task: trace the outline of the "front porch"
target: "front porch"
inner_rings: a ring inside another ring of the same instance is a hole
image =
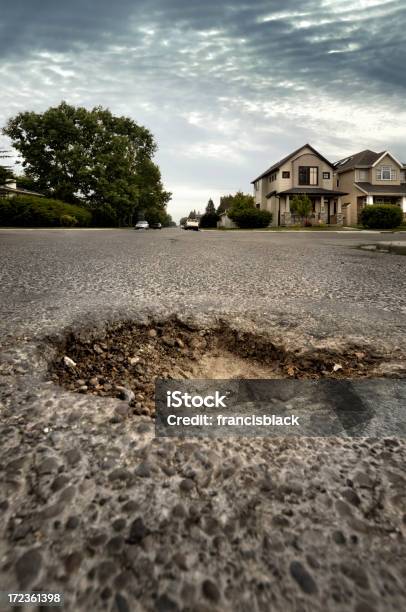
[[[312,225],[342,225],[343,223],[341,196],[336,197],[313,195],[307,194],[312,203],[312,209],[307,218],[308,223]],[[303,223],[303,219],[296,215],[291,210],[291,206],[292,196],[289,194],[279,196],[279,202],[278,225],[283,226],[299,225]]]
[[[359,222],[361,210],[367,205],[382,204],[389,204],[399,206],[402,210],[404,216],[406,220],[406,195],[403,194],[399,195],[389,194],[391,195],[387,195],[380,193],[382,194],[376,195],[370,194],[362,196],[357,196],[357,218]]]

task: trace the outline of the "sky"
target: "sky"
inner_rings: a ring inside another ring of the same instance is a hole
[[[158,142],[157,162],[161,169],[165,188],[174,194],[167,208],[176,221],[193,209],[203,211],[210,197],[218,205],[220,196],[240,190],[251,192],[250,182],[270,165],[307,142],[333,161],[367,148],[378,151],[387,149],[406,162],[406,3],[402,0],[243,0],[230,1],[208,0],[55,0],[2,0],[0,15],[0,126],[21,110],[43,111],[63,100],[90,108],[100,105],[130,117],[150,129]],[[0,137],[0,146],[9,146],[6,138]]]

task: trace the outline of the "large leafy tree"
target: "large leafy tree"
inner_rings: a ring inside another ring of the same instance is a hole
[[[84,202],[93,210],[112,208],[120,225],[130,223],[136,211],[153,203],[164,207],[171,195],[162,189],[159,168],[151,161],[157,146],[149,130],[137,124],[130,118],[114,116],[108,109],[97,107],[89,110],[62,102],[59,106],[50,108],[43,113],[23,112],[9,120],[3,132],[11,138],[13,146],[22,156],[25,173],[34,180],[37,189],[48,195],[69,202]]]

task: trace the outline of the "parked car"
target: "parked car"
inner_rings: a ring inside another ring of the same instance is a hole
[[[138,221],[136,224],[134,229],[138,230],[139,229],[149,229],[149,223],[146,221]]]
[[[159,223],[154,223],[150,225],[151,229],[162,229],[162,224],[158,222]]]
[[[195,219],[187,219],[185,227],[186,230],[191,230],[198,231],[199,229],[199,221]]]

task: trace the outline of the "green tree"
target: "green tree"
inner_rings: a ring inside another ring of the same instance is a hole
[[[197,211],[194,210],[190,211],[188,218],[191,219],[196,219],[197,217],[196,212]]]
[[[239,191],[233,196],[227,196],[227,200],[228,208],[227,210],[231,210],[235,211],[239,209],[255,208],[255,201],[253,196],[248,194],[244,194],[243,192]]]
[[[219,216],[216,211],[215,206],[212,199],[209,199],[206,209],[205,214],[201,217],[200,222],[200,226],[203,228],[213,228],[217,227],[217,223],[219,219]]]
[[[233,200],[235,196],[231,194],[228,194],[230,195],[220,197],[220,203],[217,209],[217,214],[220,214],[219,215],[227,210],[231,207]]]
[[[300,195],[295,195],[291,203],[290,208],[293,213],[300,217],[304,225],[309,215],[312,210],[312,202],[306,194]]]
[[[188,217],[182,217],[180,220],[180,225],[183,226],[185,225]]]
[[[114,209],[119,225],[129,224],[138,208],[150,206],[150,200],[164,207],[171,195],[163,191],[159,170],[152,160],[157,147],[152,135],[145,127],[137,125],[131,118],[114,116],[110,111],[99,106],[89,110],[62,102],[59,106],[50,108],[43,113],[23,112],[8,121],[3,133],[11,138],[14,147],[21,154],[25,171],[35,182],[39,190],[47,195],[69,202],[86,202],[92,211],[108,204]]]
[[[206,207],[206,214],[215,214],[216,212],[215,206],[213,200],[210,198]]]
[[[26,174],[22,174],[24,175],[16,176],[17,186],[20,188],[25,189],[31,191],[39,191],[37,183],[34,179]]]

